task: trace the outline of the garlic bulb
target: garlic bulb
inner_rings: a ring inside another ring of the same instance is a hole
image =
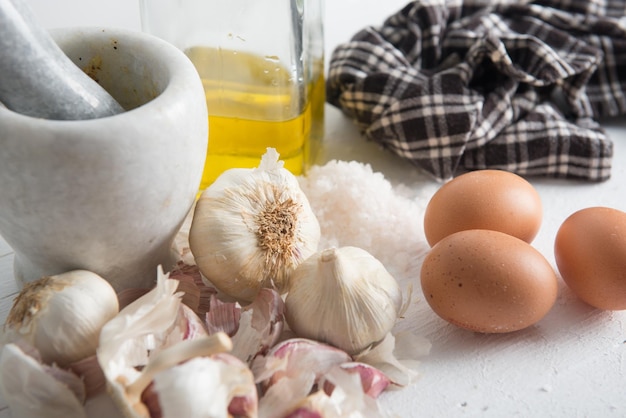
[[[232,349],[232,343],[226,334],[222,333],[181,341],[165,348],[151,355],[144,367],[140,370],[134,370],[132,379],[119,375],[109,382],[109,393],[123,415],[129,418],[149,418],[154,415],[160,416],[178,416],[170,412],[177,407],[183,416],[191,418],[208,416],[198,413],[198,408],[206,405],[208,395],[204,391],[204,387],[196,387],[193,393],[184,393],[185,387],[178,387],[176,395],[164,393],[172,390],[172,386],[168,384],[168,380],[172,379],[178,382],[187,375],[187,387],[199,382],[199,377],[197,373],[189,373],[189,367],[180,368],[181,364],[196,358],[205,357],[223,353]],[[244,396],[243,392],[229,391],[225,389],[215,394],[223,404],[228,405],[223,398],[232,399],[240,395]],[[188,415],[181,411],[179,406],[186,401],[194,403],[186,405],[186,412],[197,411],[193,414]],[[246,370],[253,388],[252,375],[243,363],[238,362],[239,368]],[[211,375],[217,385],[221,382],[220,376]],[[166,376],[159,380],[159,375],[165,372]],[[109,372],[114,371],[114,367],[109,367]],[[153,385],[157,380],[161,381],[157,385]],[[159,399],[162,393],[165,399]],[[159,411],[168,413],[160,415]],[[127,357],[132,353],[124,353]],[[256,405],[256,398],[252,402]]]
[[[189,235],[190,249],[201,272],[219,290],[239,301],[251,302],[262,287],[273,288],[283,294],[287,289],[289,276],[301,262],[317,251],[320,235],[320,226],[295,176],[283,167],[283,162],[278,160],[278,153],[269,147],[258,168],[252,169],[238,168],[227,170],[208,188],[201,195],[196,205]]]
[[[5,323],[5,342],[25,340],[39,351],[43,362],[47,364],[55,363],[61,366],[65,366],[95,354],[98,344],[100,331],[104,324],[117,314],[119,308],[117,296],[113,288],[105,279],[94,273],[84,270],[75,270],[63,274],[45,277],[33,282],[27,283],[17,297]]]
[[[335,346],[352,355],[359,353],[383,339],[390,331],[396,322],[402,302],[402,294],[396,281],[387,271],[380,261],[363,249],[348,246],[340,248],[331,248],[320,252],[303,262],[292,275],[290,289],[285,301],[287,323],[297,336],[318,340]]]
[[[228,418],[234,416],[240,418],[248,418],[257,417],[258,397],[253,375],[249,368],[241,361],[227,353],[208,356],[199,356],[155,374],[154,379],[153,392],[158,396],[160,408],[163,417],[208,418]]]

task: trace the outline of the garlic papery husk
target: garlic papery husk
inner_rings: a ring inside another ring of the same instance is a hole
[[[259,356],[253,361],[251,368],[257,382],[261,384],[261,389],[267,389],[282,379],[287,378],[301,378],[301,376],[310,376],[310,385],[306,387],[299,386],[307,395],[313,389],[313,385],[319,382],[322,376],[335,366],[352,361],[351,357],[343,351],[329,345],[303,338],[292,338],[281,342],[272,347],[265,356]]]
[[[113,288],[105,279],[94,273],[84,270],[75,270],[54,276],[48,276],[26,284],[15,300],[4,326],[5,342],[13,342],[23,339],[38,350],[44,363],[65,366],[95,354],[100,331],[104,324],[117,314],[119,308],[117,296]]]
[[[106,379],[97,359],[97,357],[94,353],[94,355],[73,363],[68,366],[68,370],[79,377],[80,377],[84,384],[87,398],[91,398],[104,390],[106,386]]]
[[[360,418],[381,418],[386,416],[381,409],[377,401],[363,392],[358,374],[354,374],[340,368],[334,368],[326,373],[327,382],[332,382],[333,390],[330,394],[322,390],[315,390],[311,393],[305,393],[301,388],[310,386],[306,376],[287,378],[282,379],[269,389],[261,400],[259,406],[259,418],[300,418],[304,417],[317,418],[343,418],[347,417]]]
[[[211,309],[206,315],[207,328],[210,333],[221,331],[225,332],[231,337],[233,344],[233,350],[231,354],[247,364],[251,363],[258,355],[266,354],[269,348],[275,345],[282,334],[284,319],[284,303],[278,292],[265,288],[260,290],[253,302],[243,308],[236,302],[221,302],[216,297],[212,298]]]
[[[33,357],[24,351],[20,345],[11,343],[5,345],[0,356],[0,387],[4,401],[6,401],[13,417],[26,418],[82,418],[87,416],[83,406],[85,398],[84,386],[80,378],[69,372],[56,367],[42,364],[39,359]]]
[[[179,261],[170,273],[170,278],[180,281],[179,289],[186,292],[181,301],[195,311],[198,315],[203,316],[210,310],[210,302],[212,297],[218,293],[217,289],[209,285],[204,281],[197,265],[193,264],[188,264]]]
[[[206,329],[198,316],[188,307],[181,302],[182,295],[177,289],[179,282],[170,278],[159,265],[157,272],[156,287],[127,306],[103,327],[100,336],[100,345],[97,351],[98,361],[106,377],[109,391],[114,401],[127,417],[148,417],[148,409],[140,400],[143,391],[157,372],[199,355],[206,355],[226,349],[231,349],[231,343],[227,336],[222,334],[208,340]],[[193,345],[197,340],[199,345]]]
[[[201,272],[217,289],[238,301],[251,302],[262,287],[273,288],[282,294],[288,290],[288,278],[297,266],[316,251],[320,238],[320,226],[295,176],[283,167],[283,162],[278,160],[278,152],[269,147],[258,168],[252,169],[236,168],[225,171],[213,184],[203,191],[196,205],[189,235],[190,249]]]
[[[213,335],[182,341],[160,350],[156,354],[151,355],[144,367],[140,370],[134,369],[132,375],[129,373],[117,375],[113,380],[109,380],[109,387],[112,398],[126,418],[147,418],[160,415],[163,407],[163,402],[158,399],[160,393],[154,391],[153,382],[159,374],[197,357],[208,356],[229,351],[232,347],[232,343],[226,334],[218,333]],[[180,394],[179,402],[191,399]],[[198,392],[204,388],[197,387]],[[163,416],[178,416],[176,414]]]
[[[359,374],[362,390],[366,394],[373,398],[377,398],[390,385],[391,381],[382,371],[368,364],[357,362],[350,362],[335,366],[340,368],[344,371],[350,373]],[[332,378],[328,378],[328,376],[325,376],[321,381],[320,385],[326,393],[330,395],[335,388]]]
[[[298,336],[328,343],[354,355],[381,341],[391,330],[395,324],[402,304],[402,294],[398,283],[387,271],[380,261],[361,248],[347,246],[339,248],[332,248],[319,252],[302,263],[294,272],[291,278],[291,285],[285,301],[286,307],[286,320],[291,330]]]
[[[402,387],[409,385],[415,382],[419,376],[418,369],[420,358],[427,355],[430,351],[431,347],[431,343],[424,338],[407,331],[394,334],[390,333],[378,344],[360,354],[355,356],[355,360],[368,364],[384,373],[390,380],[392,384]]]
[[[315,341],[301,338],[294,338],[283,341],[272,347],[266,355],[255,359],[252,365],[252,370],[263,394],[259,402],[259,417],[296,417],[305,416],[330,418],[335,417],[378,417],[379,409],[374,399],[388,386],[389,381],[383,373],[368,365],[354,362],[348,354],[338,348]],[[309,412],[313,415],[297,415],[298,411],[303,414]]]

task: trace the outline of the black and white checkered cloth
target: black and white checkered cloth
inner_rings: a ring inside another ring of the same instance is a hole
[[[402,10],[386,19],[381,27],[367,27],[336,49],[331,55],[327,83],[327,100],[354,120],[364,135],[442,180],[451,178],[457,171],[491,168],[502,169],[523,175],[573,178],[601,181],[610,177],[613,144],[597,121],[604,117],[620,115],[626,113],[626,0],[419,0],[407,4]]]

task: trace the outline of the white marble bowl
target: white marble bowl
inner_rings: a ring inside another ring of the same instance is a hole
[[[0,233],[15,252],[14,271],[19,286],[43,276],[80,268],[96,272],[111,282],[116,289],[153,286],[158,265],[162,264],[167,272],[173,261],[170,251],[172,240],[192,205],[199,186],[207,148],[208,126],[205,96],[201,82],[193,65],[181,51],[160,39],[140,32],[97,28],[72,28],[52,31],[55,41],[76,64],[92,75],[128,111],[111,117],[81,121],[57,121],[34,118],[18,114],[0,106]]]

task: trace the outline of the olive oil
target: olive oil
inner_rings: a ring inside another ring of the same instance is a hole
[[[323,133],[324,83],[322,62],[316,64],[310,69],[290,70],[275,56],[259,56],[243,52],[215,48],[195,47],[185,51],[198,70],[204,86],[207,101],[209,132],[207,156],[200,189],[207,188],[224,170],[235,167],[256,167],[268,147],[276,148],[287,169],[297,175],[302,174],[317,152]]]

